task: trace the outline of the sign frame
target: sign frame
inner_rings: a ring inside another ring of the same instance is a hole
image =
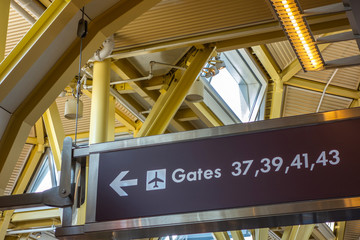
[[[111,221],[105,222],[95,222],[99,160],[100,153],[105,152],[168,144],[194,140],[247,134],[322,124],[360,118],[360,108],[348,109],[290,117],[213,128],[177,133],[153,136],[91,145],[87,148],[74,150],[74,157],[90,155],[89,164],[89,170],[87,204],[86,224],[78,227],[59,228],[58,237],[76,234],[85,234],[89,236],[99,237],[101,231],[104,238],[106,234],[123,238],[156,236],[168,234],[194,233],[208,231],[221,231],[233,229],[278,226],[297,224],[307,224],[331,220],[338,221],[356,219],[360,219],[360,197],[296,202],[260,206],[189,213]]]

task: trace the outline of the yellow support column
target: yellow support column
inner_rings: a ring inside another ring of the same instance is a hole
[[[267,240],[268,238],[268,233],[269,229],[267,228],[263,228],[259,229],[255,229],[254,231],[254,235],[256,235],[252,238],[255,240]]]
[[[5,54],[6,42],[7,35],[8,23],[10,7],[10,0],[1,0],[0,3],[0,63],[4,58]]]
[[[56,102],[53,102],[43,115],[46,130],[49,140],[50,147],[54,158],[55,164],[57,171],[60,171],[61,167],[61,153],[63,145],[63,141],[65,137],[65,135],[60,116]]]
[[[272,98],[272,103],[271,107],[270,116],[271,119],[275,118],[279,118],[281,117],[281,113],[283,98],[283,82],[281,81],[274,81],[274,88]]]
[[[107,141],[108,121],[109,110],[110,84],[110,66],[111,62],[109,58],[105,60],[100,62],[94,62],[93,77],[92,99],[91,106],[90,134],[90,144],[105,142]]]
[[[92,99],[91,106],[91,111],[89,140],[89,144],[101,143],[107,141],[112,138],[108,136],[109,130],[109,111],[110,105],[113,109],[111,111],[112,116],[110,117],[114,122],[115,112],[115,107],[114,102],[110,104],[110,66],[111,62],[110,59],[105,59],[104,61],[98,62],[94,62],[93,75]],[[78,209],[77,219],[76,223],[79,225],[85,224],[86,215],[87,195],[87,185],[85,195],[86,195],[84,204]],[[88,179],[88,162],[87,160],[86,169],[86,179]]]
[[[201,70],[204,66],[212,54],[213,54],[214,48],[210,47],[206,47],[198,50],[195,56],[190,65],[182,76],[178,81],[171,84],[169,88],[166,92],[161,94],[143,125],[137,135],[137,137],[147,136],[160,134],[164,133],[170,122],[173,118],[176,112],[184,100],[187,94],[193,83],[199,75]]]
[[[282,240],[308,240],[310,237],[312,233],[315,226],[314,224],[311,224],[307,225],[298,225],[290,227],[287,227],[284,232],[282,238]]]
[[[110,96],[109,99],[109,104],[108,121],[108,126],[107,137],[107,141],[114,141],[115,139],[115,98],[112,96]]]

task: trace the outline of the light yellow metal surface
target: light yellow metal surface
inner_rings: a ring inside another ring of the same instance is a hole
[[[198,117],[201,120],[208,126],[206,127],[212,127],[223,126],[224,124],[222,122],[212,111],[203,101],[201,102],[193,103],[186,101],[186,103]]]
[[[176,113],[174,118],[180,121],[190,121],[197,120],[198,118],[196,114],[190,109],[179,109],[177,113]]]
[[[47,134],[49,138],[49,142],[53,155],[55,164],[57,171],[60,171],[61,167],[61,154],[63,143],[65,136],[64,130],[61,121],[58,109],[56,102],[53,102],[49,108],[46,111],[43,116],[44,121]]]
[[[272,99],[270,111],[270,118],[277,118],[281,117],[282,104],[283,98],[283,85],[281,73],[281,70],[271,55],[271,54],[268,50],[265,45],[259,45],[261,46],[256,46],[252,47],[253,50],[256,55],[270,76],[270,77],[273,82],[272,95]]]
[[[110,66],[111,62],[110,59],[105,59],[104,61],[98,62],[94,62],[93,77],[92,97],[91,110],[90,133],[90,137],[89,142],[90,144],[106,142],[107,140],[108,118],[109,114],[110,80]]]
[[[4,218],[0,219],[0,240],[3,240],[5,238],[6,232],[7,230],[13,214],[14,210],[7,210],[9,211],[4,211],[3,216],[4,214]]]
[[[311,224],[307,225],[299,225],[288,227],[286,227],[284,233],[282,237],[282,240],[308,240],[310,237],[312,233],[315,226],[314,224]]]
[[[185,98],[187,93],[198,76],[201,70],[210,57],[214,51],[214,47],[205,47],[207,48],[197,50],[195,57],[192,60],[189,66],[179,81],[172,83],[167,91],[160,96],[143,125],[138,133],[137,137],[143,136],[147,136],[160,134],[164,133],[171,120],[174,116],[176,112],[179,108]]]
[[[10,0],[4,0],[0,1],[0,62],[4,59],[5,55],[6,41],[7,35],[8,23],[10,8]]]
[[[37,138],[35,137],[28,137],[26,141],[26,144],[32,144],[33,145],[37,144]]]
[[[21,194],[25,191],[27,186],[30,181],[32,176],[35,171],[39,161],[43,153],[43,152],[39,151],[39,147],[40,146],[36,145],[31,152],[31,153],[27,162],[17,182],[14,191],[13,189],[13,194]],[[5,211],[5,218],[1,221],[0,222],[0,239],[4,238],[10,222],[13,212],[13,210],[9,211]]]
[[[38,228],[54,226],[60,226],[61,224],[61,223],[60,219],[58,219],[52,218],[54,219],[49,219],[37,220],[31,221],[17,222],[17,224],[12,227],[12,230],[20,230],[25,229]]]
[[[296,77],[292,77],[289,81],[285,82],[285,85],[288,85],[302,88],[318,92],[323,92],[324,89],[326,84],[321,82],[304,79]],[[336,86],[330,84],[327,89],[325,93],[353,99],[359,99],[360,97],[360,91],[350,89]]]
[[[114,131],[115,135],[117,133],[126,133],[128,132],[128,128],[127,128],[123,126],[119,127],[115,127]],[[89,137],[89,132],[81,132],[83,133],[78,133],[77,135],[77,139],[88,139]],[[65,136],[67,137],[71,137],[74,141],[75,137],[75,134],[69,134],[67,135]]]
[[[25,142],[30,129],[36,121],[45,111],[74,76],[78,67],[78,60],[80,44],[80,40],[76,38],[73,42],[48,72],[42,72],[44,76],[37,85],[14,112],[6,127],[6,129],[0,142],[0,167],[1,171],[0,178],[0,194],[3,190],[3,183],[6,183],[9,176],[2,168],[12,168],[14,164],[13,159],[17,159],[21,149],[21,145]],[[55,0],[34,26],[39,23],[38,27],[42,29],[46,30],[46,34],[39,31],[29,31],[23,43],[20,43],[6,59],[7,62],[3,62],[0,67],[0,82],[6,75],[6,87],[0,89],[0,99],[3,99],[21,78],[21,77],[41,55],[68,22],[88,0],[72,0],[68,5],[61,0]],[[95,17],[89,24],[89,32],[83,45],[83,55],[84,59],[89,59],[94,52],[107,37],[124,26],[160,1],[160,0],[125,0],[116,3],[101,14]],[[34,42],[28,41],[28,37],[32,40],[41,39]],[[53,21],[47,22],[51,17],[55,18]],[[58,6],[64,3],[63,9]],[[19,67],[22,71],[16,71]],[[15,70],[8,74],[11,69]],[[51,33],[51,37],[46,35]],[[11,81],[7,80],[11,77]]]
[[[195,36],[184,36],[180,39],[162,39],[161,42],[150,42],[144,43],[140,46],[134,45],[128,46],[123,49],[119,49],[114,52],[119,58],[123,58],[162,51],[185,47],[189,47],[197,44],[216,43],[217,51],[221,52],[241,48],[251,47],[252,46],[287,40],[282,30],[277,22],[265,23],[261,22],[254,25],[247,26],[243,26],[233,29],[220,29],[215,32],[205,33]],[[349,29],[349,24],[345,14],[333,14],[310,18],[310,27],[314,34],[319,34]]]
[[[60,219],[60,212],[58,208],[52,208],[54,209],[39,210],[35,211],[15,212],[12,217],[11,222],[16,224],[18,222],[31,221],[49,219]]]
[[[244,26],[256,25],[258,23],[273,22],[273,17],[269,7],[265,1],[261,0],[255,0],[251,1],[243,0],[234,1],[232,0],[216,1],[196,0],[198,1],[188,0],[182,0],[181,2],[167,1],[163,1],[117,33],[122,37],[116,43],[116,49],[125,48],[131,46],[140,46],[149,43],[156,43],[164,41],[184,39],[189,36],[194,37],[201,36],[208,33],[218,33],[225,30],[231,30],[238,29]],[[338,2],[335,0],[329,0],[315,1],[303,0],[301,3],[303,8],[326,5],[331,3]],[[227,35],[227,39],[232,38]]]
[[[355,99],[357,100],[353,100],[350,106],[351,108],[355,107],[359,107],[360,105],[360,99]]]
[[[107,141],[114,141],[115,137],[115,98],[112,96],[110,96],[109,98],[109,102],[108,119],[107,137]]]
[[[39,151],[40,151],[44,152],[45,136],[44,131],[43,120],[41,117],[35,124],[35,126],[37,142],[39,146]]]
[[[61,12],[67,6],[68,2],[67,0],[56,0],[33,26],[28,32],[21,40],[13,50],[9,56],[1,63],[0,68],[0,81],[3,80],[1,84],[0,93],[0,102],[6,97],[12,87],[13,88],[18,82],[14,79],[21,79],[19,78],[12,78],[10,79],[6,77],[16,64],[28,53],[30,48],[32,48],[33,44],[44,34],[50,25],[56,25],[55,18],[59,16]],[[28,66],[24,67],[23,72],[31,66],[32,62],[38,55],[31,56],[32,59],[29,59],[29,62],[25,63]],[[47,45],[44,44],[42,51],[46,49]],[[52,40],[54,36],[50,37]],[[22,72],[17,74],[23,74]],[[57,27],[61,28],[60,25]],[[40,54],[40,51],[37,53]]]
[[[230,240],[230,238],[227,232],[213,232],[212,234],[215,240]]]
[[[268,240],[268,233],[269,229],[267,228],[261,228],[259,229],[255,229],[253,232],[253,239],[256,240]]]
[[[286,89],[284,105],[283,112],[283,116],[291,116],[311,113],[315,112],[319,103],[322,93],[305,89],[289,86],[287,86]],[[320,108],[320,112],[347,108],[351,105],[352,99],[337,96],[328,94],[326,94],[323,99],[323,101]]]
[[[28,144],[24,144],[23,148],[15,166],[12,171],[11,176],[8,181],[4,192],[4,195],[10,195],[12,194],[15,187],[21,174],[34,146]],[[37,151],[41,153],[45,150],[43,147],[37,149]]]
[[[329,44],[327,48],[322,51],[322,54],[325,60],[328,61],[352,56],[359,55],[359,49],[355,40],[349,40],[351,41],[346,41]],[[359,85],[359,81],[360,67],[358,66],[348,68],[340,68],[335,75],[332,80],[331,84],[341,87],[357,90]],[[336,69],[331,69],[326,71],[314,72],[310,72],[304,73],[303,71],[299,72],[296,76],[307,79],[321,82],[326,83],[330,78],[335,70]],[[320,45],[321,48],[324,45]]]
[[[142,77],[135,67],[126,59],[120,59],[112,63],[111,68],[114,72],[118,74],[122,79],[132,79]],[[148,90],[139,82],[131,82],[130,85],[134,90],[138,94],[147,102],[152,106],[154,105],[156,101],[159,96],[158,92]],[[171,120],[171,125],[175,127],[179,131],[185,131],[195,129],[188,123],[181,122],[174,119]],[[128,102],[140,112],[146,110],[141,107],[138,103],[131,98],[123,94],[124,99]]]
[[[344,221],[340,222],[336,222],[335,224],[334,231],[336,238],[335,240],[344,240],[345,230],[346,226],[346,222]]]
[[[133,132],[136,131],[140,123],[140,121],[134,122],[127,116],[119,110],[117,109],[115,109],[115,118],[124,125],[124,126],[128,128],[128,130]]]
[[[5,56],[7,56],[16,45],[22,38],[31,27],[33,25],[30,23],[23,17],[14,9],[10,6],[9,21],[7,35],[6,43]]]
[[[232,235],[233,240],[245,240],[243,235],[241,231],[242,230],[237,230],[239,231],[230,231],[231,233],[231,237]]]

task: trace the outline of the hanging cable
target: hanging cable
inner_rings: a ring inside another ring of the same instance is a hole
[[[338,70],[338,68],[337,68],[332,75],[326,85],[322,93],[322,95],[319,102],[316,112],[316,113],[319,112],[320,108],[321,105],[327,89],[329,85],[333,79],[336,74]]]
[[[75,131],[75,146],[77,143],[77,134],[78,122],[79,106],[81,90],[81,77],[82,57],[82,45],[83,39],[87,34],[87,22],[84,18],[85,15],[84,6],[81,11],[82,11],[82,17],[79,21],[78,23],[77,36],[80,37],[80,45],[79,64],[79,69],[77,81],[76,92],[77,103],[76,108]]]

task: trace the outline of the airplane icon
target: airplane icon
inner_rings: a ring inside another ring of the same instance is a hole
[[[147,171],[146,186],[146,191],[148,191],[164,189],[166,188],[166,169],[158,169],[156,170],[151,170]]]
[[[158,172],[155,172],[155,178],[148,182],[148,184],[155,183],[153,187],[154,188],[158,188],[159,187],[157,183],[159,182],[163,183],[164,181],[162,179],[158,178]]]

